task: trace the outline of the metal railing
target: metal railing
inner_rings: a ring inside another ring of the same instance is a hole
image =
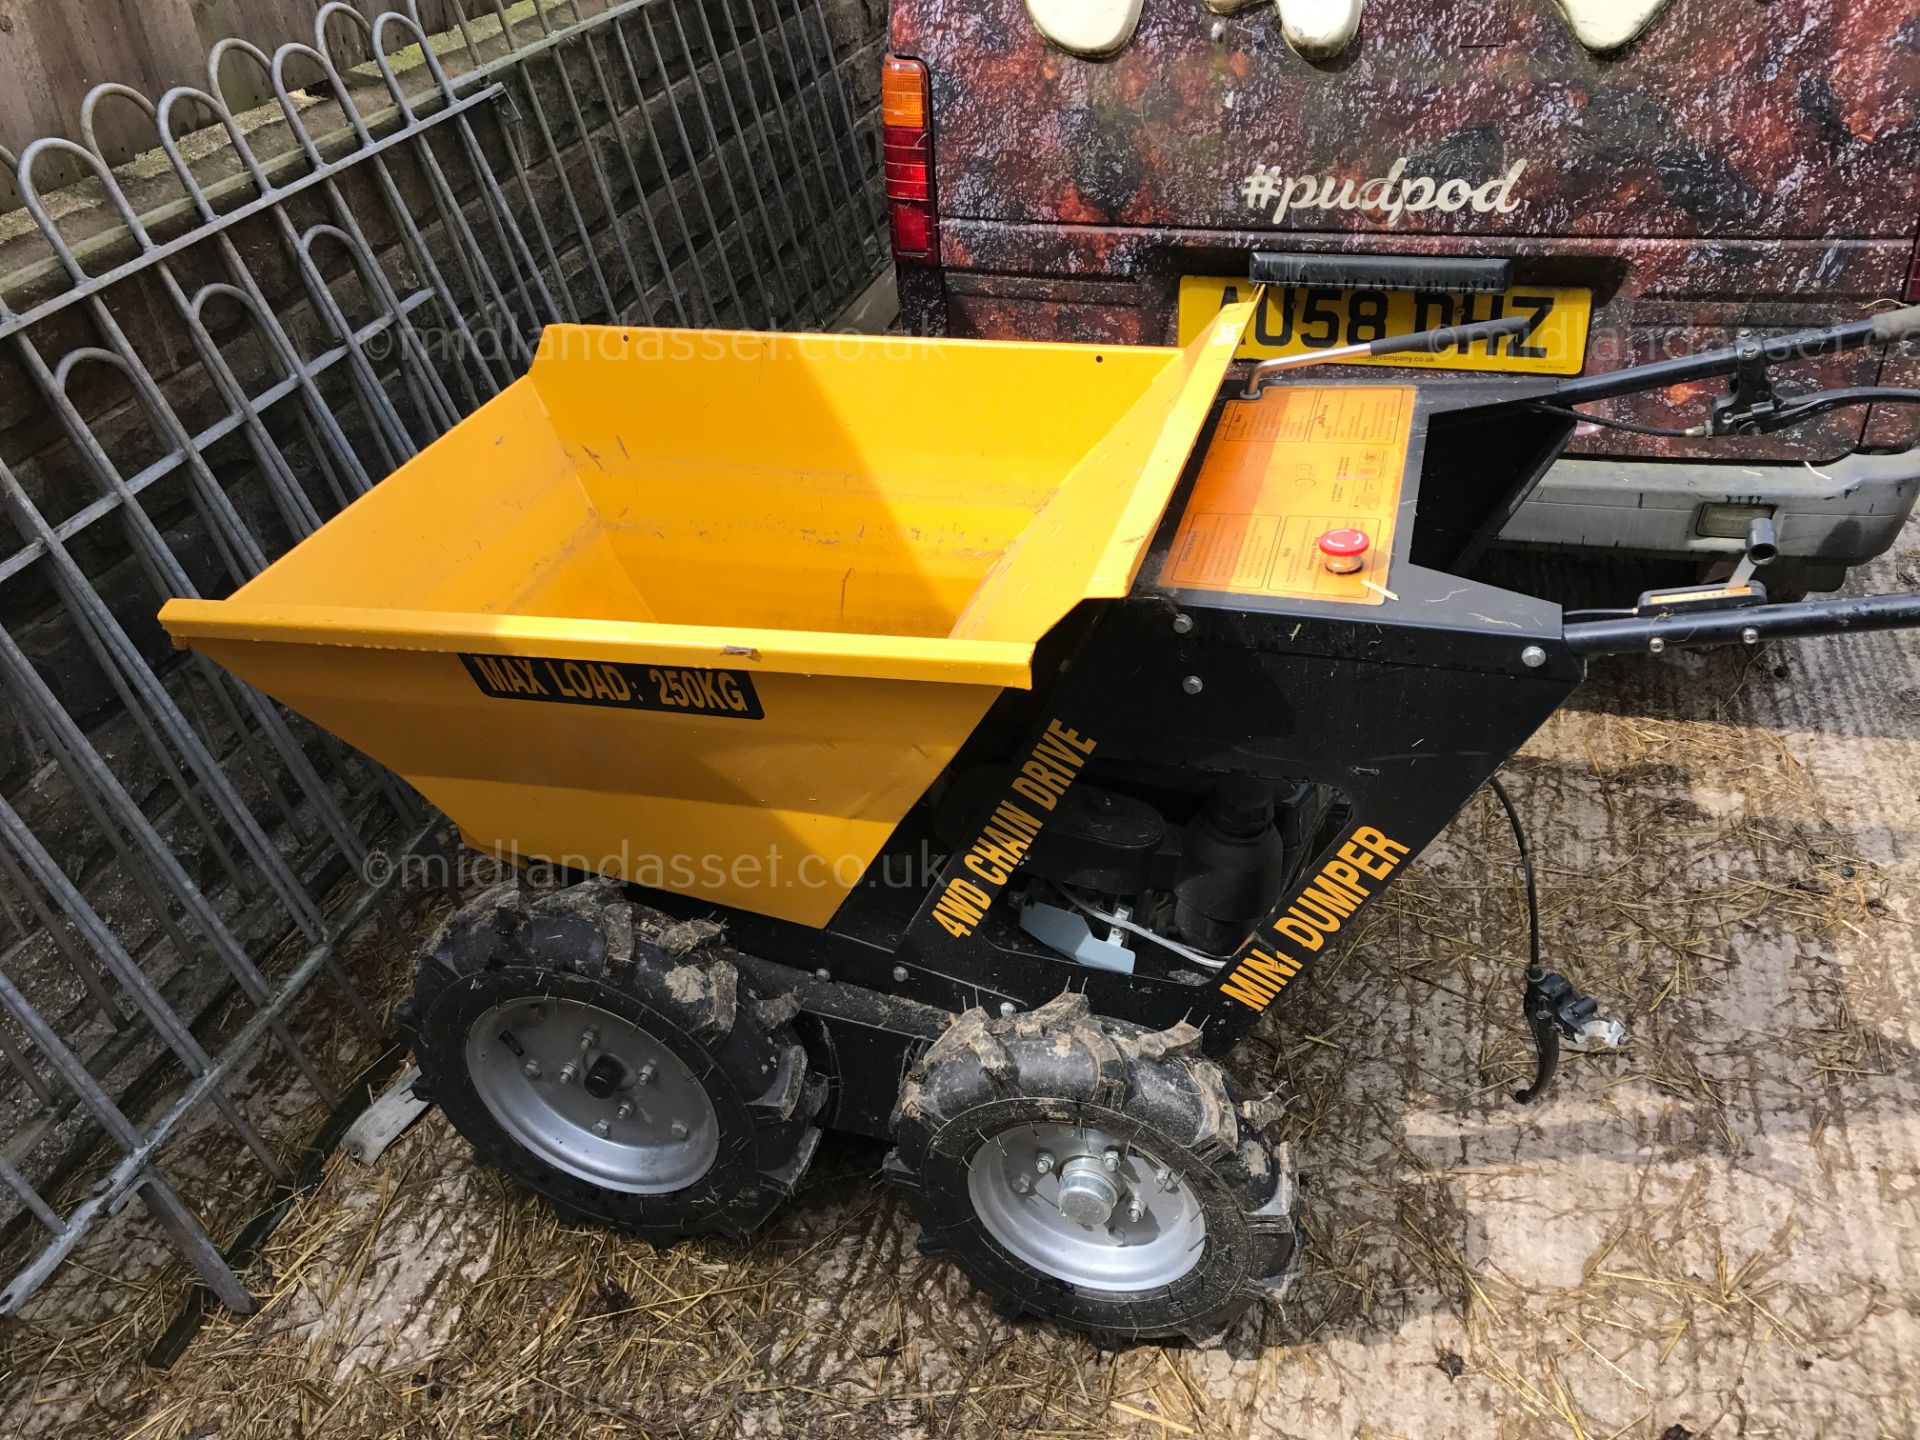
[[[319,9],[314,44],[215,46],[205,88],[178,87],[155,100],[110,83],[86,97],[80,142],[42,138],[13,165],[26,214],[0,261],[39,251],[0,280],[0,505],[17,534],[0,540],[0,740],[0,910],[0,1240],[0,1315],[17,1310],[101,1218],[137,1195],[217,1297],[239,1311],[253,1303],[211,1236],[277,1181],[306,1134],[268,1133],[238,1079],[265,1056],[312,1107],[332,1108],[343,1085],[339,1024],[372,1043],[380,1022],[341,958],[346,939],[382,912],[386,886],[366,879],[370,849],[419,839],[433,821],[405,786],[203,660],[168,652],[150,617],[166,597],[229,593],[521,372],[546,322],[591,321],[795,328],[825,325],[885,263],[874,124],[859,78],[877,66],[878,29],[838,55],[829,19],[865,16],[822,0],[640,0],[591,6],[468,0],[455,31],[429,37],[416,10],[367,19],[341,2]],[[154,125],[154,163],[110,171],[94,138],[96,113],[106,104],[137,106]],[[259,1184],[167,1164],[170,1140],[215,1128]],[[254,66],[276,98],[268,113],[233,114],[218,97],[232,66]],[[340,67],[342,35],[359,35],[367,63]],[[40,179],[79,168],[78,187],[42,193]],[[216,1188],[231,1214],[209,1220]]]

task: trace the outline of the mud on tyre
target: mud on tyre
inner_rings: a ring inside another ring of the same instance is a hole
[[[998,1019],[970,1010],[933,1045],[910,1074],[895,1112],[889,1175],[907,1188],[922,1229],[922,1253],[950,1258],[1007,1314],[1037,1313],[1083,1329],[1109,1345],[1176,1336],[1209,1343],[1258,1300],[1279,1295],[1299,1245],[1287,1148],[1273,1137],[1277,1107],[1249,1099],[1217,1064],[1198,1055],[1200,1033],[1185,1022],[1161,1033],[1090,1013],[1085,996],[1069,992],[1027,1014]]]
[[[806,1052],[791,1029],[791,1000],[762,1001],[745,986],[710,922],[679,922],[629,901],[615,881],[593,881],[544,895],[529,895],[510,882],[482,893],[444,922],[419,959],[415,990],[398,1017],[413,1041],[424,1089],[473,1146],[477,1157],[540,1194],[569,1218],[614,1226],[663,1244],[695,1233],[744,1238],[792,1191],[819,1141],[816,1117],[826,1090],[810,1077]]]

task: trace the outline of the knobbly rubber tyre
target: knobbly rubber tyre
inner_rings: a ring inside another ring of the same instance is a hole
[[[747,989],[709,922],[679,922],[627,900],[617,882],[597,880],[543,895],[529,895],[510,882],[487,890],[448,918],[419,958],[415,989],[397,1017],[413,1043],[422,1078],[416,1089],[438,1103],[481,1160],[541,1195],[569,1219],[614,1226],[662,1245],[693,1234],[747,1238],[790,1193],[811,1159],[821,1133],[814,1123],[826,1086],[809,1075],[807,1055],[788,1022],[795,1011],[792,1000],[760,1001]],[[717,1121],[718,1148],[706,1171],[679,1190],[642,1194],[606,1186],[548,1162],[505,1129],[478,1092],[468,1059],[469,1031],[496,1006],[534,996],[594,1006],[639,1027],[685,1065],[706,1095]]]
[[[908,1075],[894,1113],[895,1151],[888,1157],[888,1174],[906,1189],[921,1226],[921,1253],[950,1259],[1010,1317],[1031,1312],[1085,1331],[1108,1346],[1172,1337],[1213,1344],[1257,1301],[1279,1298],[1300,1243],[1293,1208],[1295,1188],[1286,1145],[1273,1137],[1278,1107],[1249,1099],[1217,1064],[1198,1055],[1200,1033],[1185,1022],[1161,1033],[1090,1013],[1085,995],[1069,992],[1026,1014],[994,1019],[978,1008],[967,1012],[931,1047]],[[1123,1292],[1081,1286],[1030,1264],[1002,1245],[977,1212],[969,1182],[976,1153],[995,1140],[1034,1125],[1086,1127],[1148,1152],[1190,1185],[1205,1221],[1204,1251],[1192,1269],[1163,1285]]]

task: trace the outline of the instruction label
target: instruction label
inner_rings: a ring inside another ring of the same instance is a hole
[[[1396,386],[1311,387],[1285,386],[1267,390],[1257,401],[1229,401],[1213,437],[1160,577],[1162,587],[1379,605],[1383,602],[1411,434],[1415,389]],[[1371,541],[1360,570],[1345,575],[1327,571],[1317,541],[1333,529],[1360,529]]]
[[[642,665],[634,663],[484,655],[461,653],[459,658],[480,690],[491,698],[587,705],[760,721],[765,715],[749,673],[711,668]]]

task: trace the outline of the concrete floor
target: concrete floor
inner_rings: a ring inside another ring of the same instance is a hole
[[[1243,1080],[1291,1094],[1296,1154],[1310,1174],[1310,1264],[1287,1301],[1210,1351],[1152,1347],[1106,1355],[1043,1323],[998,1321],[950,1266],[917,1257],[903,1206],[878,1182],[879,1148],[830,1138],[795,1203],[751,1248],[700,1242],[665,1252],[565,1226],[484,1172],[434,1113],[370,1171],[336,1158],[326,1186],[283,1225],[251,1278],[273,1302],[247,1323],[215,1318],[172,1373],[65,1365],[55,1302],[37,1316],[40,1368],[7,1386],[19,1432],[149,1436],[592,1435],[1442,1437],[1907,1437],[1920,1424],[1920,635],[1610,662],[1509,769],[1541,859],[1548,955],[1633,1029],[1627,1052],[1571,1061],[1548,1103],[1522,1110],[1506,1097],[1528,1068],[1514,986],[1524,946],[1510,840],[1493,805],[1477,800],[1379,908],[1357,942],[1294,991],[1235,1057]],[[1920,589],[1920,523],[1861,587]]]

